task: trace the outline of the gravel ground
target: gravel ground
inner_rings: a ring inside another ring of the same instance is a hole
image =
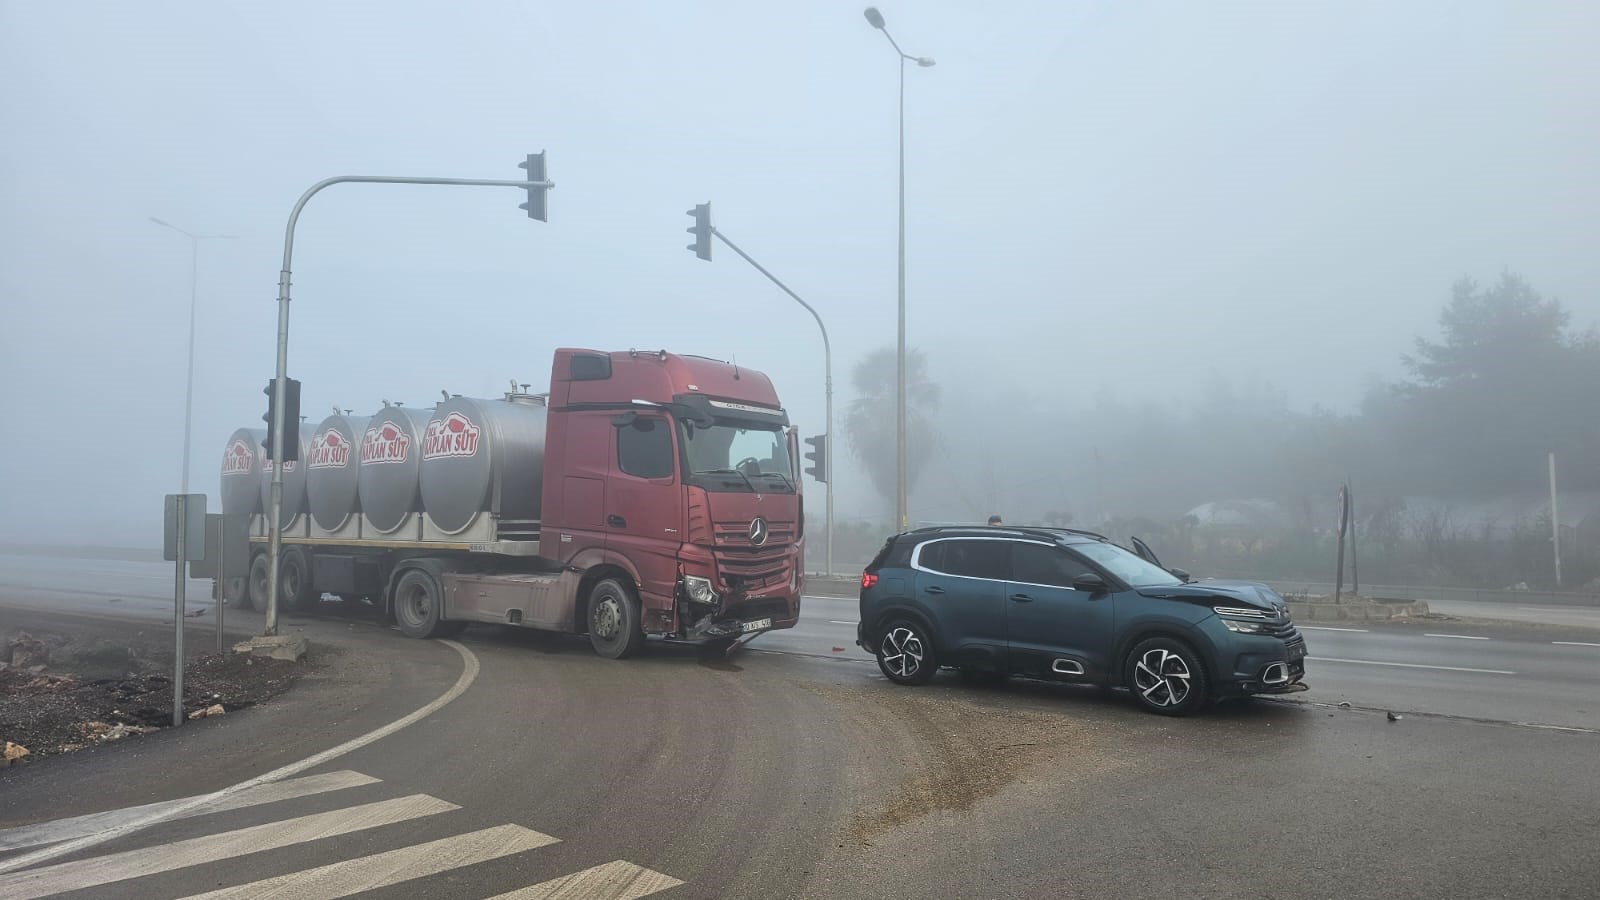
[[[0,746],[7,742],[27,748],[31,760],[158,729],[171,724],[172,658],[170,649],[137,636],[105,636],[104,632],[22,631],[0,636]],[[206,653],[189,656],[185,669],[184,706],[187,715],[221,706],[225,713],[252,706],[285,691],[303,672],[307,665],[236,654]],[[47,660],[40,666],[41,651]]]

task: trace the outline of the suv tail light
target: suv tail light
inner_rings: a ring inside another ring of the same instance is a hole
[[[868,572],[864,572],[861,578],[861,587],[863,590],[873,588],[879,580],[877,573]]]

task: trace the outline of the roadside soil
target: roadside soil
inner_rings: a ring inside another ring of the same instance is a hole
[[[171,726],[173,658],[169,632],[87,623],[81,625],[52,625],[25,629],[0,627],[0,749],[12,744],[11,759],[26,762]],[[287,690],[309,665],[238,654],[187,653],[184,682],[185,718],[226,714],[256,705]],[[27,748],[24,756],[15,747]]]

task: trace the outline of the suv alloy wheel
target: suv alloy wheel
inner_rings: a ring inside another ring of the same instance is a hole
[[[931,637],[920,623],[906,619],[897,619],[884,628],[876,650],[877,662],[885,676],[895,683],[905,685],[920,685],[928,683],[936,672],[938,665]]]

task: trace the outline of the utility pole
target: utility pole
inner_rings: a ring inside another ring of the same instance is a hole
[[[803,307],[816,321],[823,341],[825,378],[825,430],[823,447],[825,499],[825,575],[833,575],[833,544],[834,510],[832,467],[834,459],[832,442],[833,432],[833,383],[831,371],[831,345],[825,324],[814,308],[773,274],[719,231],[712,222],[709,202],[697,205],[686,213],[693,218],[694,224],[687,230],[696,240],[686,247],[703,260],[710,261],[712,257],[710,239],[716,237]]]
[[[276,352],[276,375],[273,385],[273,420],[271,458],[273,464],[269,503],[268,596],[264,636],[276,636],[278,624],[278,586],[281,545],[282,480],[285,427],[291,423],[296,429],[295,440],[299,440],[299,422],[284,422],[287,382],[287,362],[292,250],[297,220],[308,201],[322,190],[335,184],[350,183],[516,187],[527,191],[528,201],[520,206],[533,219],[547,221],[546,196],[554,185],[546,176],[545,155],[542,151],[517,165],[528,170],[528,178],[518,180],[346,175],[329,178],[318,182],[305,191],[293,207],[287,223],[278,295],[278,330]]]
[[[1550,501],[1555,583],[1558,590],[1562,587],[1561,552],[1560,543],[1560,524],[1557,501],[1556,464],[1554,451],[1550,451],[1548,455],[1548,463],[1550,494]]]

